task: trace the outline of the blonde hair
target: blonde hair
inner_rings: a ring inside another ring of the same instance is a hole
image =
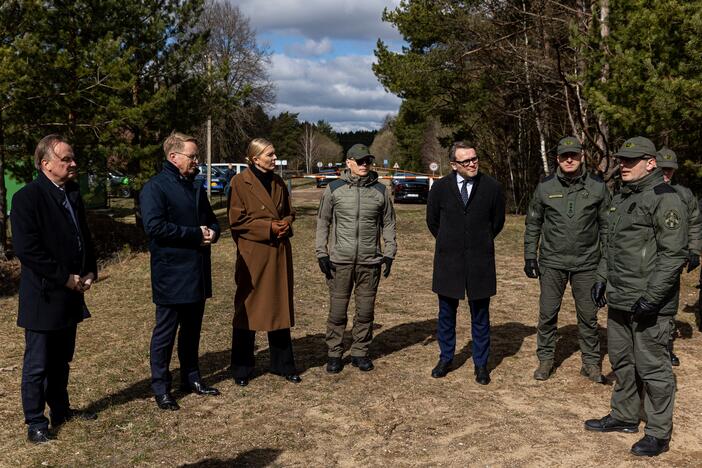
[[[163,144],[164,153],[166,157],[173,152],[179,152],[183,150],[185,142],[194,142],[197,146],[198,142],[197,139],[189,135],[175,131],[173,131],[165,140]]]
[[[272,143],[266,139],[262,138],[254,138],[249,144],[247,150],[245,158],[248,164],[253,164],[253,158],[262,154],[267,147],[272,146]]]

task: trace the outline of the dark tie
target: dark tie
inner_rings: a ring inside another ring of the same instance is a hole
[[[469,197],[467,189],[467,185],[468,181],[469,180],[465,179],[462,181],[462,185],[460,193],[464,206],[467,205],[467,204]]]
[[[65,190],[62,190],[64,196],[63,207],[68,211],[72,221],[76,229],[78,245],[80,250],[82,248],[82,244],[80,236],[80,228],[78,223],[73,209],[66,194]]]

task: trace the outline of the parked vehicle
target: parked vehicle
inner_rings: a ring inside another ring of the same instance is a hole
[[[108,187],[110,196],[115,197],[129,198],[132,194],[131,181],[129,177],[116,170],[111,170],[107,172]]]
[[[393,178],[391,183],[394,202],[397,203],[405,202],[412,203],[426,203],[429,191],[429,182],[428,178],[414,179],[419,174],[404,172],[396,172],[393,176],[399,176],[403,178]]]
[[[210,188],[212,193],[224,193],[227,182],[223,173],[218,167],[212,166]],[[207,167],[204,163],[198,166],[200,172],[195,177],[196,188],[200,183],[203,189],[207,190]]]

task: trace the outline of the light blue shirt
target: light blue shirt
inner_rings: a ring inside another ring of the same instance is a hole
[[[460,194],[462,187],[464,179],[457,171],[456,173],[456,179],[458,187],[458,188]],[[470,199],[470,197],[474,183],[474,179],[470,179],[467,181],[467,185],[466,189],[468,194],[468,198]]]

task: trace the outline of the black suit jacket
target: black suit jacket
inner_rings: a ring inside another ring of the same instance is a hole
[[[496,281],[494,239],[502,229],[505,221],[505,205],[503,192],[499,183],[491,177],[479,172],[475,179],[468,203],[464,207],[457,185],[455,171],[434,183],[428,197],[426,216],[427,226],[436,240],[435,248],[432,290],[438,294],[457,299],[463,299],[467,290],[469,300],[487,298],[496,294]]]
[[[83,294],[69,289],[65,286],[70,274],[84,275],[92,272],[97,280],[97,266],[91,237],[86,220],[85,211],[78,185],[72,181],[65,184],[65,195],[41,171],[37,178],[16,193],[12,201],[11,222],[14,251],[21,263],[21,273],[19,295],[18,325],[24,328],[41,331],[57,330],[75,325],[88,315],[85,306]],[[77,230],[68,210],[63,204],[67,195],[79,225]]]
[[[140,194],[140,204],[144,228],[149,239],[149,248],[151,256],[151,274],[153,302],[161,305],[191,303],[203,301],[212,294],[210,246],[201,246],[202,232],[200,226],[206,226],[215,231],[215,241],[219,238],[220,227],[201,184],[194,185],[192,181],[182,177],[174,165],[166,160],[161,172],[149,180],[144,186]]]

